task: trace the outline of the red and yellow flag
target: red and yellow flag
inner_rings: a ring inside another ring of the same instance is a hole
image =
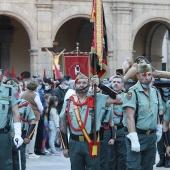
[[[92,75],[97,74],[95,73],[94,72],[94,64],[97,64],[97,73],[98,75],[100,78],[105,76],[105,74],[107,70],[107,64],[108,48],[107,41],[106,26],[105,21],[104,10],[102,0],[93,0],[92,11],[91,18],[90,20],[94,26],[93,35],[92,45],[91,50],[91,73]],[[98,63],[94,63],[94,57],[95,53],[98,57]]]

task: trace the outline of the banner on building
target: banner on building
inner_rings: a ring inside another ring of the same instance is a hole
[[[78,55],[77,52],[73,52],[75,53],[64,53],[64,74],[68,74],[71,75],[72,79],[75,79],[76,78],[78,73],[80,72],[87,76],[88,78],[90,75],[90,58],[89,56],[90,54],[86,52],[78,52]]]

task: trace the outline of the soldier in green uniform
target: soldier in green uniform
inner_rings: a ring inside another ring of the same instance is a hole
[[[163,137],[162,137],[160,141],[157,144],[157,148],[160,159],[158,163],[157,162],[156,167],[170,167],[170,159],[167,155],[166,153],[166,149]],[[163,109],[163,113],[165,113],[166,111],[166,104],[168,100],[170,97],[170,88],[159,88],[160,94],[161,94]],[[161,124],[163,119],[163,114],[161,116],[160,114],[160,118]]]
[[[62,120],[61,128],[61,139],[63,146],[63,153],[65,157],[70,157],[71,165],[71,170],[82,170],[86,169],[91,170],[96,170],[100,169],[100,166],[98,153],[99,137],[98,132],[100,128],[102,116],[104,112],[106,106],[110,106],[109,105],[119,101],[121,97],[117,93],[103,85],[99,84],[99,80],[96,75],[92,80],[92,84],[99,85],[100,90],[106,91],[109,96],[101,94],[96,94],[96,127],[94,124],[94,115],[93,111],[94,107],[94,101],[92,96],[87,96],[90,83],[89,79],[80,72],[76,79],[75,84],[76,95],[72,95],[69,100],[64,103],[60,116]],[[70,136],[69,143],[68,145],[67,130],[67,121],[70,132]],[[113,142],[114,136],[114,127],[111,127],[111,137]],[[94,128],[95,128],[97,133],[94,133]],[[94,136],[96,136],[97,140],[94,140]]]
[[[110,105],[109,106],[105,108],[105,112],[104,112],[101,120],[100,135],[100,166],[100,170],[108,170],[108,166],[110,153],[110,146],[113,146],[114,144],[116,135],[114,134],[113,140],[111,137],[112,136],[111,132],[111,129],[114,129],[113,114],[113,107],[114,106]],[[114,131],[115,133],[115,130]]]
[[[160,89],[162,92],[162,88],[158,89],[154,86],[155,79],[156,78],[152,77],[152,83],[153,87],[157,90],[158,99],[159,115],[160,123],[162,124],[164,109],[164,108],[166,104],[166,102],[164,100],[163,95],[164,94],[160,93]],[[159,161],[156,165],[156,167],[161,167],[165,166],[165,157],[166,149],[164,143],[163,136],[162,136],[160,141],[158,142],[157,143],[157,148],[160,159]]]
[[[19,110],[21,122],[22,137],[24,140],[23,144],[20,146],[21,160],[21,164],[22,170],[25,170],[26,168],[26,156],[25,154],[26,144],[29,144],[30,141],[32,136],[33,136],[33,133],[31,135],[30,137],[30,132],[33,132],[35,125],[35,116],[33,111],[29,102],[23,99],[20,99],[19,102]],[[18,151],[13,142],[13,150],[12,154],[13,158],[13,170],[19,170],[19,160]],[[30,129],[29,131],[28,133],[28,129]],[[30,127],[29,125],[30,123]]]
[[[170,130],[169,132],[170,124],[170,100],[168,100],[166,104],[165,113],[163,119],[163,133],[164,139],[166,146],[166,153],[168,158],[170,159]],[[168,168],[170,167],[170,163],[169,165],[167,164],[166,163],[165,167]]]
[[[112,89],[121,95],[121,101],[117,103],[113,104],[113,113],[112,113],[114,121],[114,125],[116,133],[116,139],[114,145],[110,146],[111,150],[111,152],[109,162],[109,170],[125,170],[126,168],[126,149],[124,133],[124,126],[122,121],[123,119],[123,112],[122,110],[123,100],[125,97],[125,93],[122,91],[124,87],[124,80],[122,76],[117,75],[113,77],[111,87],[112,85]]]
[[[113,141],[111,138],[111,128],[109,128],[114,126],[113,117],[113,105],[109,105],[109,106],[105,108],[104,113],[102,115],[100,130],[100,148],[99,146],[100,152],[100,170],[108,170],[108,164],[110,153],[110,148],[109,146],[114,144],[115,138]],[[91,86],[89,89],[89,93],[92,95],[94,94],[94,90]],[[97,88],[96,91],[98,93],[102,93],[102,90],[99,88]]]
[[[12,160],[12,143],[10,131],[10,126],[11,122],[10,121],[11,117],[12,117],[14,124],[14,142],[16,146],[16,147],[20,147],[22,145],[23,141],[23,140],[21,137],[21,128],[20,117],[18,109],[18,101],[15,95],[16,95],[16,91],[12,86],[6,85],[2,83],[2,70],[0,70],[0,145],[1,149],[0,154],[0,169],[3,170],[11,170],[13,169]]]
[[[127,132],[125,136],[125,139],[127,151],[127,161],[126,159],[127,170],[152,170],[155,163],[156,147],[156,141],[160,141],[162,134],[162,125],[157,122],[159,122],[158,109],[158,99],[156,89],[152,87],[151,83],[152,77],[152,70],[150,64],[140,64],[138,67],[138,71],[136,75],[138,80],[138,81],[135,85],[131,87],[129,91],[127,92],[125,100],[124,99],[123,109],[125,109],[125,124],[127,128]]]

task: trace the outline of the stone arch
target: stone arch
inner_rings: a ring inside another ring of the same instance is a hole
[[[167,28],[170,30],[170,13],[169,15],[168,11],[162,12],[157,11],[153,10],[148,12],[143,13],[134,20],[132,24],[132,47],[133,49],[134,40],[138,32],[142,26],[143,26],[148,23],[152,21],[165,21],[163,22],[169,23],[168,25],[167,23]]]
[[[132,47],[130,48],[134,49],[134,44],[136,44],[135,40],[138,35],[140,35],[142,28],[144,32],[149,34],[145,34],[147,38],[147,39],[143,39],[143,45],[141,42],[141,47],[143,48],[137,48],[145,53],[144,54],[152,63],[153,67],[154,67],[160,70],[162,69],[162,45],[164,36],[166,32],[166,30],[169,30],[170,32],[170,14],[166,11],[161,11],[151,10],[153,11],[146,12],[142,14],[133,21],[132,26]],[[147,31],[145,31],[145,29],[148,25],[150,29]],[[139,50],[136,54],[136,56],[139,55],[143,54],[143,53],[139,54]],[[146,44],[144,44],[144,41],[146,40]],[[169,60],[169,55],[167,59]]]
[[[4,15],[9,16],[13,18],[23,25],[23,26],[26,30],[30,39],[30,41],[31,49],[38,50],[38,42],[36,36],[37,38],[37,28],[36,30],[37,23],[35,19],[31,16],[29,12],[22,8],[12,3],[13,4],[7,3],[1,3],[0,10],[0,15]]]
[[[72,6],[74,7],[67,8],[59,13],[57,17],[56,15],[53,19],[52,26],[52,40],[54,40],[57,33],[60,28],[63,24],[69,20],[74,18],[81,17],[90,19],[91,9],[89,6],[85,7],[86,6],[80,6],[78,9],[76,6]],[[106,27],[110,28],[111,26],[112,25],[110,19],[105,16],[106,23]],[[112,32],[108,30],[107,35],[108,33],[108,37],[112,37]],[[108,39],[108,40],[109,45],[112,41]]]
[[[52,38],[54,41],[55,36],[57,33],[60,27],[66,22],[71,19],[78,17],[90,18],[91,10],[89,7],[83,7],[83,6],[78,8],[75,6],[71,6],[73,7],[67,8],[59,13],[58,14],[57,18],[56,15],[54,19],[53,17],[52,28]]]
[[[146,56],[151,55],[157,55],[161,56],[162,54],[162,44],[164,37],[165,34],[167,30],[167,27],[164,25],[160,23],[158,24],[159,23],[155,24],[149,33],[149,37],[150,36],[147,41],[146,46],[146,50],[145,52]],[[153,42],[155,41],[156,43],[152,43],[153,40]]]

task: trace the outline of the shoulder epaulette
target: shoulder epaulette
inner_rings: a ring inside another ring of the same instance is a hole
[[[137,86],[135,85],[131,87],[130,86],[129,90],[133,90],[137,89]]]

